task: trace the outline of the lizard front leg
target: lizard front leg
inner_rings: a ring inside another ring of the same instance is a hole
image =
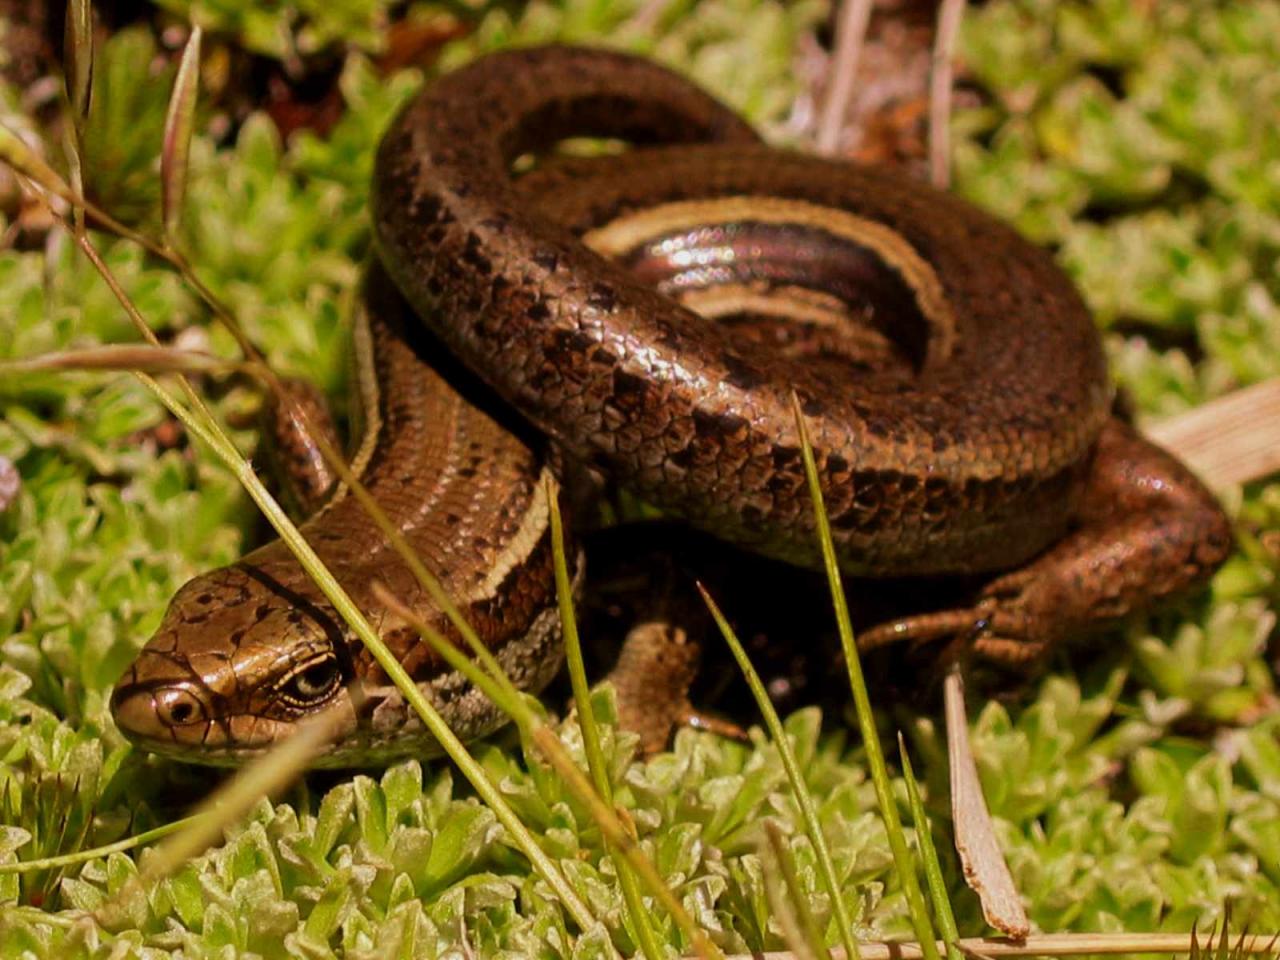
[[[1231,549],[1230,523],[1213,495],[1184,465],[1119,420],[1113,418],[1101,433],[1074,528],[1067,536],[1022,567],[998,577],[981,590],[972,607],[924,614],[878,626],[862,634],[858,641],[863,650],[902,640],[919,643],[951,636],[967,641],[977,656],[1013,667],[1038,659],[1063,639],[1094,632],[1204,582],[1225,560]]]

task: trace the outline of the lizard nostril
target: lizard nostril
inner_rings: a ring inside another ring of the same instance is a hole
[[[156,711],[161,722],[167,726],[180,726],[203,721],[204,717],[203,705],[196,696],[187,690],[180,688],[171,688],[158,692],[154,695]]]

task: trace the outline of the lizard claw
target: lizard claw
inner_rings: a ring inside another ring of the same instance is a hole
[[[1039,636],[1032,619],[1020,609],[1019,601],[1024,587],[1032,579],[1017,571],[995,581],[983,590],[975,606],[914,615],[874,627],[861,633],[858,638],[859,649],[865,652],[893,643],[908,642],[913,651],[929,643],[947,639],[952,640],[943,654],[943,659],[951,659],[968,650],[980,658],[1008,666],[1023,666],[1039,658],[1051,646],[1047,639]]]
[[[879,625],[861,632],[857,639],[859,649],[865,652],[896,643],[907,642],[914,648],[933,641],[970,632],[985,620],[979,608],[975,608],[948,610],[916,615]]]

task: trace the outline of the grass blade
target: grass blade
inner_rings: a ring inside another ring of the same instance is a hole
[[[572,588],[565,551],[563,525],[555,486],[549,478],[544,488],[549,510],[556,586],[566,658],[589,770],[597,791],[606,804],[613,806],[613,794],[598,727],[594,716],[577,627]],[[646,913],[635,874],[624,858],[616,856],[607,844],[606,849],[614,862],[622,895],[641,951],[648,960],[659,960],[663,955]]]
[[[698,584],[698,589],[739,666],[760,709],[767,728],[776,747],[801,814],[803,825],[818,858],[820,872],[829,894],[846,955],[857,960],[859,953],[852,922],[844,903],[834,865],[821,828],[816,806],[800,771],[793,749],[764,685],[732,628],[714,601],[702,585]]]
[[[898,737],[900,759],[916,836],[923,863],[925,875],[940,934],[945,942],[948,960],[962,960],[962,954],[955,944],[960,938],[931,831],[930,822],[923,804],[904,738],[900,731]]]
[[[557,868],[536,843],[485,773],[386,647],[350,597],[323,564],[220,427],[185,375],[178,379],[193,409],[189,409],[145,373],[134,374],[196,438],[200,439],[224,462],[338,613],[362,641],[435,738],[493,812],[581,929],[594,928],[596,921]],[[0,157],[27,176],[48,179],[50,190],[73,205],[85,203],[15,135],[0,123]],[[123,226],[104,213],[99,218],[110,229],[166,259],[178,269],[219,317],[238,329],[228,309],[194,276],[184,259]],[[76,232],[75,239],[144,338],[153,345],[157,343],[154,333],[84,232]],[[52,214],[62,220],[57,210],[45,200]]]
[[[0,864],[0,875],[22,873],[72,866],[108,856],[113,853],[128,851],[181,831],[196,822],[198,816],[189,816],[100,847],[84,849],[69,854],[4,864]]]
[[[64,32],[64,56],[66,67],[64,78],[65,91],[71,110],[71,122],[64,131],[70,183],[73,193],[83,195],[82,148],[89,113],[93,68],[92,10],[90,0],[69,0],[65,13]],[[85,227],[85,214],[83,206],[75,205],[72,211],[74,229],[82,232]]]
[[[1230,933],[1231,905],[1229,901],[1224,904],[1221,920],[1220,936],[1216,952],[1216,960],[1229,960],[1231,952],[1230,947]]]
[[[780,919],[788,910],[794,911],[795,929],[788,939],[797,941],[793,946],[793,951],[800,957],[800,947],[804,947],[804,953],[811,957],[831,958],[830,952],[825,946],[822,933],[801,888],[795,860],[782,832],[774,820],[769,819],[764,822],[767,841],[767,848],[781,873],[781,883],[769,883],[766,891],[775,891],[778,895],[775,910]],[[766,871],[766,881],[772,880],[772,871]]]
[[[386,647],[354,602],[324,565],[221,428],[185,376],[179,380],[194,409],[188,409],[147,374],[134,373],[176,418],[180,419],[191,434],[201,440],[223,461],[332,605],[368,649],[426,726],[527,856],[535,871],[543,877],[582,930],[595,925],[595,920],[550,859],[537,846],[492,782]],[[155,344],[155,336],[85,233],[75,239],[145,338]]]
[[[81,202],[75,192],[39,154],[24,142],[19,134],[7,125],[0,121],[0,159],[12,167],[15,171],[69,204],[75,205]]]
[[[722,960],[723,954],[697,926],[640,847],[633,832],[599,795],[556,736],[529,708],[520,693],[513,698],[495,699],[512,683],[497,666],[495,676],[468,659],[459,648],[406,607],[385,588],[375,587],[375,593],[380,601],[417,630],[424,640],[450,665],[497,703],[511,703],[510,715],[522,732],[545,756],[576,798],[588,807],[588,812],[606,840],[621,853],[650,892],[670,913],[701,957]]]
[[[182,55],[168,106],[162,142],[161,163],[162,215],[166,242],[172,245],[180,221],[187,178],[190,145],[194,129],[195,111],[199,86],[199,73],[202,30],[196,25],[190,34]]]
[[[94,912],[99,922],[110,929],[120,926],[120,907],[136,894],[137,889],[149,890],[160,880],[170,875],[219,840],[227,826],[238,821],[264,797],[277,793],[292,782],[314,756],[333,737],[332,722],[319,719],[300,725],[296,733],[251,763],[207,797],[192,816],[187,818],[185,827],[164,839],[137,875]]]
[[[535,869],[552,888],[581,929],[588,929],[596,923],[594,917],[569,886],[560,871],[533,840],[482,768],[466,749],[380,638],[346,591],[323,565],[312,549],[247,463],[239,455],[226,437],[212,432],[147,376],[140,376],[194,435],[206,440],[236,474],[246,491],[329,601],[362,641],[432,734],[514,839]]]
[[[91,98],[94,54],[92,31],[92,5],[90,0],[69,0],[65,14],[64,35],[64,58],[65,66],[64,81],[67,98],[72,110],[74,128],[78,139],[82,141],[84,126],[89,114]]]
[[[814,511],[815,521],[861,733],[871,776],[917,939],[920,943],[926,960],[940,960],[934,941],[934,934],[919,882],[914,861],[909,851],[894,798],[876,727],[855,641],[815,461],[799,399],[793,391],[792,398],[793,412],[800,438],[804,464]]]

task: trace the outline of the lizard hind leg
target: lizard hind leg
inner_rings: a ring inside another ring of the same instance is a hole
[[[863,634],[860,643],[869,647],[896,640],[927,641],[950,635],[969,642],[973,655],[1008,667],[1021,667],[1041,658],[1062,640],[1095,632],[1204,583],[1229,555],[1232,540],[1229,521],[1212,494],[1185,466],[1122,422],[1112,419],[1101,434],[1073,531],[1024,566],[997,577],[983,588],[971,608],[928,613],[879,626]]]

